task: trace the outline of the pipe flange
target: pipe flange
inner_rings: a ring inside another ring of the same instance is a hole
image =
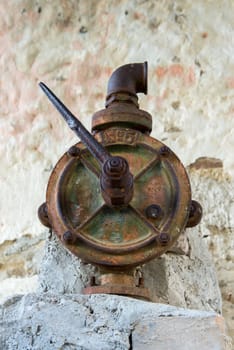
[[[150,133],[152,130],[152,116],[147,112],[136,107],[133,103],[120,102],[111,104],[108,108],[101,110],[95,113],[92,118],[92,132],[103,130],[110,127],[119,126],[128,127],[146,133]]]

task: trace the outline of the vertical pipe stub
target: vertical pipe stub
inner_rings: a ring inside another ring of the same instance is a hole
[[[145,111],[139,109],[137,93],[142,93],[147,94],[147,82],[148,66],[146,61],[142,63],[133,63],[124,65],[116,69],[111,76],[108,83],[106,101],[105,105],[106,109],[96,112],[93,117],[92,122],[92,131],[96,131],[115,126],[121,126],[128,127],[149,133],[152,129],[152,116]]]

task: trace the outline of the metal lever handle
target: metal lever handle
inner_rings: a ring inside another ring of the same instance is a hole
[[[103,197],[106,203],[111,207],[116,206],[128,205],[132,198],[133,194],[133,177],[130,172],[128,163],[124,158],[115,156],[116,157],[111,156],[107,150],[101,145],[83,125],[55,95],[44,83],[40,82],[39,85],[52,103],[63,117],[69,126],[87,147],[91,154],[99,161],[102,166],[102,171],[100,179],[100,183]]]
[[[83,125],[55,95],[44,83],[40,82],[39,85],[52,103],[63,117],[67,124],[71,128],[87,147],[91,154],[102,164],[111,156],[104,147],[99,143],[96,140],[91,134]]]

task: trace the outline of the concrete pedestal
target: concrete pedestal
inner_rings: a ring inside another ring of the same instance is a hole
[[[0,349],[9,350],[46,350],[125,350],[129,349],[136,350],[171,350],[175,349],[186,350],[232,350],[225,333],[224,319],[213,312],[200,311],[177,308],[172,306],[141,301],[120,296],[102,295],[93,295],[89,296],[79,295],[30,294],[25,296],[8,299],[0,309]]]

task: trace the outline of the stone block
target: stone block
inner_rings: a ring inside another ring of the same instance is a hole
[[[89,296],[79,295],[32,294],[25,296],[9,299],[0,308],[1,319],[0,324],[0,348],[6,350],[66,350],[146,350],[171,350],[175,349],[186,350],[231,350],[231,345],[225,334],[224,318],[212,312],[189,310],[166,305],[151,303],[120,296],[102,295],[93,295]]]

